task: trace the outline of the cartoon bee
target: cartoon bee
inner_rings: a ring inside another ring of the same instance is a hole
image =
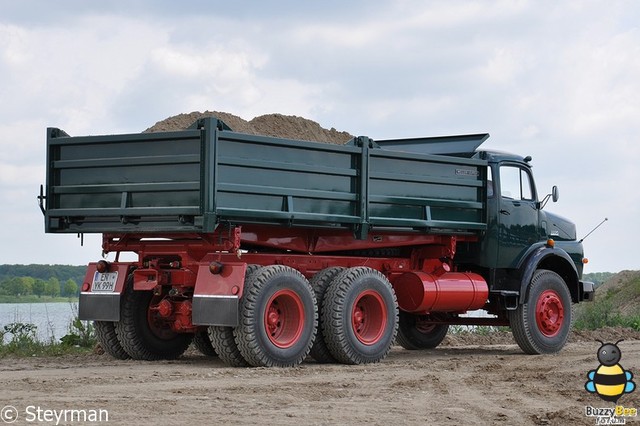
[[[602,345],[598,350],[597,355],[600,365],[597,369],[589,371],[587,375],[589,380],[585,384],[585,389],[591,393],[595,393],[603,400],[617,403],[618,399],[625,393],[632,393],[635,389],[635,383],[632,381],[633,375],[630,371],[625,371],[619,363],[621,358],[621,352],[617,344],[624,340],[620,340],[615,343],[607,343],[597,340]]]

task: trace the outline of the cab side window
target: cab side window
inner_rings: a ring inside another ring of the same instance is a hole
[[[533,191],[531,183],[531,179],[528,171],[516,166],[500,166],[500,173],[501,195],[505,199],[522,200],[533,200]]]

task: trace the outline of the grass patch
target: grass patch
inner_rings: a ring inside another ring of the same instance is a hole
[[[595,330],[604,327],[625,327],[640,331],[640,314],[632,315],[623,315],[614,309],[614,305],[609,297],[601,300],[597,300],[591,303],[585,303],[578,306],[575,311],[576,318],[574,324],[575,328],[581,330]]]
[[[90,352],[96,343],[95,331],[92,323],[80,321],[76,316],[69,326],[69,330],[67,334],[57,341],[52,338],[48,341],[43,342],[37,339],[37,326],[33,324],[27,323],[16,322],[5,325],[0,331],[0,358],[11,356],[21,357],[42,356],[58,356],[66,354]]]

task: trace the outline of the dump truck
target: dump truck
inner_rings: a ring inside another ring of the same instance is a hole
[[[242,134],[232,131],[224,122],[213,117],[199,120],[184,131],[72,137],[59,128],[47,128],[47,180],[39,195],[47,233],[102,233],[103,258],[89,264],[79,298],[79,319],[94,321],[97,336],[104,350],[116,358],[150,360],[179,358],[192,342],[204,355],[217,356],[230,366],[295,366],[310,356],[318,362],[361,364],[382,361],[395,343],[409,350],[432,349],[442,342],[451,324],[509,326],[518,345],[527,354],[557,353],[565,345],[572,322],[572,304],[594,299],[594,284],[582,280],[584,253],[573,222],[544,210],[548,200],[558,201],[557,187],[541,198],[532,176],[531,158],[478,148],[490,135],[479,134],[387,140],[356,137],[343,145]],[[479,310],[487,311],[481,318],[467,313]]]

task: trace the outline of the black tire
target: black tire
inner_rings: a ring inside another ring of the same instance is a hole
[[[448,332],[449,324],[429,324],[425,325],[421,324],[421,316],[401,311],[399,312],[399,324],[397,338],[397,343],[404,348],[410,350],[415,350],[432,349],[438,346],[443,340]]]
[[[541,269],[535,272],[530,284],[527,299],[524,304],[519,305],[516,310],[508,311],[508,315],[514,339],[523,351],[528,354],[542,354],[557,353],[564,347],[570,331],[572,320],[572,305],[570,292],[563,279],[555,272]]]
[[[223,361],[227,365],[233,367],[247,367],[249,365],[240,352],[234,336],[234,328],[223,326],[210,326],[208,329],[208,334],[214,348],[218,355],[219,359]]]
[[[227,365],[233,367],[247,367],[249,365],[242,355],[235,340],[234,331],[234,327],[218,326],[210,326],[208,329],[208,334],[214,348],[218,354],[219,358]],[[262,266],[254,264],[249,264],[246,269],[244,283],[245,288],[252,275],[256,273]]]
[[[336,276],[343,272],[347,268],[341,267],[331,267],[322,270],[315,274],[310,281],[310,283],[314,291],[318,307],[318,324],[316,336],[310,352],[310,356],[320,363],[335,363],[336,360],[328,349],[322,330],[322,306],[325,294],[327,289]]]
[[[251,278],[245,287],[241,303],[241,324],[233,331],[240,351],[247,362],[253,366],[270,366],[288,367],[300,364],[309,353],[317,331],[317,306],[314,293],[308,281],[298,270],[282,265],[272,265],[260,269]]]
[[[117,359],[124,360],[130,358],[129,354],[123,348],[118,339],[115,328],[116,323],[107,321],[94,321],[94,327],[97,340],[106,353]]]
[[[327,290],[323,304],[323,334],[331,354],[340,362],[348,364],[359,364],[379,362],[387,356],[396,337],[398,324],[398,309],[396,296],[391,285],[386,277],[376,270],[365,267],[356,267],[345,270],[336,277]]]
[[[218,355],[213,347],[211,340],[208,334],[208,330],[196,332],[193,337],[193,344],[198,351],[202,354],[208,357],[215,357]]]
[[[148,312],[154,294],[149,291],[135,291],[129,286],[122,295],[121,314],[121,319],[116,325],[116,331],[120,344],[132,359],[152,361],[162,359],[175,359],[181,356],[192,342],[193,334],[176,333],[168,329],[154,330],[149,323]]]

